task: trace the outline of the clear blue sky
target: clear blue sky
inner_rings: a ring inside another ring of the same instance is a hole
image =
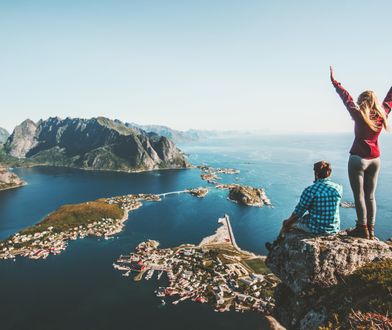
[[[392,83],[392,1],[288,1],[218,0],[85,1],[81,0],[47,1],[0,1],[0,92],[1,126],[10,130],[27,117],[36,120],[50,116],[93,117],[98,115],[146,124],[163,124],[180,129],[194,128],[215,129],[252,129],[284,132],[299,131],[345,131],[351,129],[352,123],[329,82],[329,65],[333,63],[338,77],[355,97],[364,89],[374,89],[382,99]]]

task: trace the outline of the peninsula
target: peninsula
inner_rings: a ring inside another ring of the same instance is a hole
[[[56,255],[65,250],[69,240],[74,240],[89,236],[102,237],[107,240],[113,235],[121,232],[130,212],[141,207],[142,201],[157,202],[161,201],[161,197],[174,194],[187,193],[200,198],[205,196],[209,190],[201,187],[159,194],[133,194],[107,198],[102,198],[94,201],[77,204],[64,205],[52,213],[36,224],[23,230],[0,242],[0,259],[13,259],[18,256],[27,257],[31,259],[45,259],[51,254]]]
[[[11,172],[0,164],[0,191],[20,187],[26,184],[26,182],[21,179],[15,174]]]
[[[206,197],[210,188],[202,187],[188,189],[157,194],[132,194],[107,198],[103,198],[93,201],[78,204],[64,205],[48,215],[40,222],[19,232],[0,242],[0,259],[13,259],[19,256],[35,259],[47,258],[51,254],[58,254],[65,250],[69,241],[90,236],[102,237],[106,239],[122,231],[125,222],[128,218],[129,212],[141,207],[143,201],[156,202],[160,201],[162,197],[184,193],[188,193],[199,198]],[[269,201],[262,189],[234,184],[217,184],[213,188],[230,189],[229,199],[236,200],[240,203],[251,206],[269,205]],[[239,173],[235,170],[230,170],[219,169],[220,173]],[[207,168],[211,171],[211,167]]]
[[[142,206],[142,201],[160,201],[159,195],[147,194],[135,194],[108,198],[99,199],[95,201],[78,204],[68,205],[64,205],[49,215],[40,222],[17,233],[0,243],[0,259],[12,259],[18,256],[27,257],[31,259],[40,259],[48,257],[51,254],[58,254],[65,250],[69,240],[74,240],[88,236],[102,237],[107,239],[112,235],[121,232],[130,212]]]
[[[149,240],[138,245],[135,253],[120,256],[112,267],[122,272],[124,276],[129,276],[132,272],[136,273],[135,280],[141,280],[145,274],[145,280],[150,280],[156,271],[159,280],[164,272],[167,276],[169,283],[167,287],[159,287],[156,292],[157,297],[174,297],[173,305],[188,299],[202,303],[211,303],[216,311],[222,312],[233,310],[242,312],[249,310],[270,314],[274,306],[273,291],[279,281],[268,269],[265,265],[265,258],[240,249],[236,244],[228,214],[218,220],[220,226],[214,235],[206,237],[198,245],[186,244],[174,248],[160,249],[157,241]]]

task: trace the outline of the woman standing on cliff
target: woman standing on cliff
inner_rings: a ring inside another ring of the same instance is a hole
[[[348,165],[348,171],[350,183],[354,195],[357,217],[356,228],[347,231],[350,236],[374,239],[374,227],[376,215],[376,208],[375,193],[380,166],[380,152],[378,144],[378,138],[383,128],[387,129],[388,125],[387,121],[387,117],[392,108],[392,86],[382,104],[381,105],[373,91],[365,91],[359,95],[357,103],[354,102],[352,97],[342,86],[339,82],[335,80],[333,68],[330,66],[330,76],[332,83],[354,121],[355,125],[354,131],[355,137],[350,153]]]

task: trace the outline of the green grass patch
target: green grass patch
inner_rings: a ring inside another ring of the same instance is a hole
[[[80,225],[85,226],[90,223],[97,221],[101,221],[102,218],[106,218],[119,219],[123,217],[123,211],[117,204],[108,204],[100,200],[78,204],[64,205],[49,215],[36,225],[26,228],[19,233],[24,234],[32,234],[46,230],[48,227],[53,226],[53,231],[60,232],[68,230]]]
[[[248,259],[243,261],[248,267],[252,269],[254,273],[259,274],[266,274],[271,273],[271,272],[265,264],[265,263],[262,259],[258,258],[253,258],[255,259]]]
[[[320,290],[318,296],[324,297],[318,301],[320,306],[326,307],[329,312],[330,319],[326,326],[321,329],[344,329],[348,328],[369,329],[373,327],[368,327],[371,322],[376,322],[377,320],[366,320],[365,316],[362,321],[359,317],[353,317],[353,312],[364,313],[373,317],[383,317],[387,319],[392,313],[392,260],[386,260],[384,261],[374,262],[356,271],[351,275],[347,276],[341,284],[329,289]],[[390,327],[378,327],[382,330]],[[392,322],[390,318],[388,322]]]

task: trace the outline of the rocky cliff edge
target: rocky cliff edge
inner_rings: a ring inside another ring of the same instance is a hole
[[[392,329],[392,321],[389,317],[392,311],[392,246],[386,242],[348,237],[345,233],[328,236],[315,236],[295,231],[286,234],[281,241],[275,242],[267,258],[266,263],[273,273],[279,277],[282,282],[276,292],[277,307],[275,313],[276,318],[290,329],[341,329],[362,327],[366,328]]]

